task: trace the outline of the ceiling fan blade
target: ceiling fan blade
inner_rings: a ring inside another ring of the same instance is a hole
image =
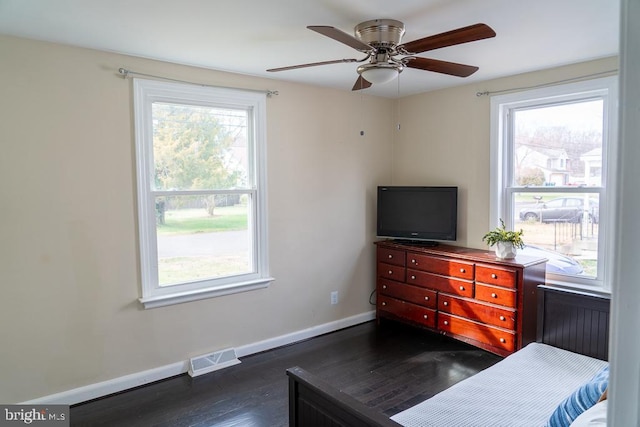
[[[402,51],[408,54],[418,53],[441,48],[489,38],[496,36],[495,31],[484,23],[479,23],[473,25],[446,32],[431,36],[409,42],[399,46],[398,50]]]
[[[357,50],[364,52],[370,51],[373,48],[367,44],[348,34],[334,27],[330,26],[307,26],[308,29],[312,30],[349,46]]]
[[[428,58],[414,57],[416,58],[407,58],[408,62],[406,64],[407,67],[430,71],[450,75],[461,77],[467,77],[476,72],[480,68],[473,66]]]
[[[344,63],[359,62],[355,59],[341,59],[339,60],[335,60],[318,62],[289,66],[277,68],[268,69],[265,71],[272,72],[276,72],[296,69],[317,66],[326,65],[340,63]]]
[[[352,89],[352,91],[354,91],[368,88],[372,86],[372,84],[361,76],[359,76],[354,85]]]

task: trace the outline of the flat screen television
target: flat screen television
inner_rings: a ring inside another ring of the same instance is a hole
[[[455,241],[457,236],[457,199],[458,187],[398,186],[379,186],[377,197],[377,237],[423,242],[425,244],[438,244],[432,241]]]

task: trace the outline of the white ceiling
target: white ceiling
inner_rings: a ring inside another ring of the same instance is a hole
[[[479,71],[466,79],[413,69],[404,69],[399,81],[371,87],[366,92],[377,96],[397,97],[441,88],[615,55],[618,51],[619,25],[619,0],[270,0],[0,0],[0,34],[44,40],[244,74],[350,90],[357,77],[355,63],[329,65],[267,74],[267,68],[346,58],[363,58],[361,53],[345,45],[307,29],[306,25],[331,25],[353,35],[354,25],[366,20],[381,18],[398,19],[406,24],[405,42],[480,22],[490,25],[498,35],[494,38],[427,52],[421,56],[480,66]],[[277,81],[269,89],[277,90]]]

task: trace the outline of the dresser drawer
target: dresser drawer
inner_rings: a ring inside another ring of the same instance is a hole
[[[378,292],[381,294],[417,304],[429,308],[435,309],[437,294],[435,291],[416,286],[408,285],[409,284],[399,283],[384,279],[378,279]]]
[[[438,329],[443,332],[446,332],[462,336],[511,352],[515,350],[516,346],[516,336],[514,332],[493,327],[475,322],[441,312],[438,315]]]
[[[513,308],[516,308],[516,291],[495,286],[485,285],[476,283],[475,288],[475,298],[478,300]]]
[[[440,293],[438,296],[438,310],[444,312],[466,318],[476,321],[489,324],[511,330],[516,330],[516,310],[504,308],[490,304],[479,303],[471,299],[460,298]]]
[[[401,266],[405,266],[405,251],[379,247],[377,250],[377,261],[379,262]]]
[[[389,313],[397,317],[431,328],[435,328],[436,322],[436,311],[425,307],[407,302],[382,295],[378,296],[377,306],[378,310]]]
[[[473,297],[473,283],[466,281],[415,270],[407,269],[406,280],[407,283],[453,294],[468,297]]]
[[[469,280],[473,280],[474,276],[474,264],[456,260],[441,258],[422,254],[407,252],[407,267],[418,270],[420,270],[442,275],[449,276]]]
[[[405,281],[405,268],[401,266],[384,263],[379,262],[377,267],[378,277],[390,279],[401,282]]]
[[[498,268],[494,266],[478,265],[476,267],[475,279],[478,282],[512,288],[516,288],[517,282],[516,278],[517,276],[515,270]]]

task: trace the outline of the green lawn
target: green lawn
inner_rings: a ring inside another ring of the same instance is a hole
[[[157,233],[163,235],[180,234],[187,234],[213,232],[245,230],[248,228],[247,205],[235,205],[235,206],[215,208],[215,216],[209,216],[205,209],[185,209],[167,210],[165,213],[165,224],[157,224]]]
[[[594,279],[597,275],[597,260],[585,259],[579,259],[578,262],[583,266],[584,270],[583,276],[584,275],[590,277],[594,277]]]
[[[159,260],[158,270],[159,276],[159,281],[161,286],[179,283],[189,282],[246,273],[250,272],[249,262],[246,255],[211,257],[202,256],[200,257],[176,257]]]

